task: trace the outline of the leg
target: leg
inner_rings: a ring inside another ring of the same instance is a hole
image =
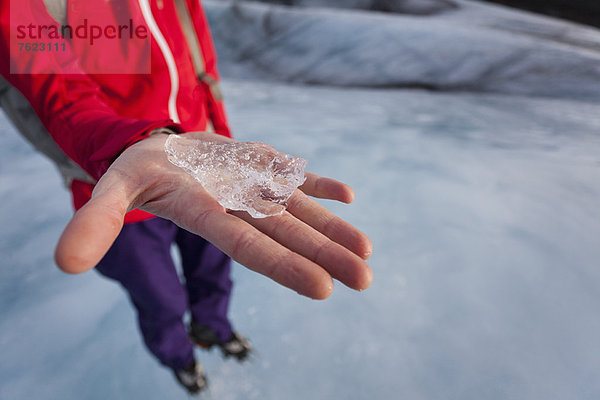
[[[181,253],[182,265],[186,281],[189,305],[194,323],[206,326],[216,333],[220,341],[226,341],[232,337],[232,329],[227,314],[232,286],[230,276],[230,258],[204,239],[179,228],[176,237],[176,242]]]
[[[169,221],[158,218],[125,225],[114,244],[96,268],[102,274],[121,283],[128,293],[137,311],[140,330],[148,348],[162,364],[174,369],[180,369],[190,365],[194,362],[193,347],[183,323],[182,318],[187,308],[187,298],[185,290],[179,279],[170,254],[170,247],[175,235],[177,227]]]

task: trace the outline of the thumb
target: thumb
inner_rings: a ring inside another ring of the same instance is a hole
[[[62,271],[75,274],[84,272],[95,267],[106,253],[120,232],[123,225],[124,214],[128,211],[129,203],[121,191],[103,190],[102,179],[95,190],[92,198],[86,205],[76,212],[65,228],[59,240],[55,250],[55,262]]]

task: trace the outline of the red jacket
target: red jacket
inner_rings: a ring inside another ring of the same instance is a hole
[[[128,146],[145,137],[150,131],[164,126],[180,132],[206,129],[209,119],[217,133],[231,136],[222,102],[214,96],[206,83],[197,78],[191,54],[173,0],[67,0],[66,24],[73,29],[79,28],[79,37],[72,40],[57,39],[55,34],[60,25],[51,17],[42,0],[12,0],[0,2],[0,74],[25,96],[54,140],[64,152],[94,178],[99,179],[118,155]],[[186,0],[187,5],[204,63],[205,73],[218,81],[215,53],[206,18],[199,0]],[[75,207],[79,208],[89,200],[93,185],[73,180],[72,189]],[[135,209],[126,216],[126,222],[150,218],[150,214]],[[100,27],[102,35],[91,42],[92,30],[91,25]],[[124,26],[120,38],[114,36]]]

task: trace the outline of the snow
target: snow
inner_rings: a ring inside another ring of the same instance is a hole
[[[574,24],[468,1],[457,1],[460,7],[454,10],[426,16],[416,16],[321,8],[301,8],[274,6],[251,2],[204,1],[212,27],[223,74],[230,77],[272,79],[303,83],[343,86],[394,87],[422,87],[446,91],[480,91],[541,96],[600,99],[600,32]]]
[[[305,7],[351,8],[352,9],[373,10],[418,15],[427,15],[437,13],[455,8],[456,6],[453,0],[258,0],[267,3],[281,4]]]
[[[307,159],[310,171],[342,180],[352,185],[358,195],[353,205],[322,203],[369,234],[374,243],[374,285],[360,294],[338,284],[332,298],[318,302],[301,297],[238,265],[234,270],[236,286],[230,314],[237,328],[250,337],[258,353],[246,365],[222,360],[217,352],[197,354],[207,371],[211,388],[207,398],[222,399],[525,399],[599,399],[600,341],[600,212],[600,105],[593,93],[597,89],[585,74],[573,77],[581,94],[555,89],[542,93],[533,72],[520,90],[438,91],[303,86],[267,80],[243,80],[235,72],[250,74],[248,64],[231,65],[226,54],[223,65],[232,74],[223,83],[233,130],[240,140],[264,142]],[[53,267],[52,248],[71,214],[69,197],[53,167],[22,140],[0,112],[0,199],[1,203],[0,334],[0,399],[168,399],[187,398],[167,369],[160,367],[143,347],[128,300],[120,288],[91,271],[81,276],[66,276]],[[561,51],[581,56],[581,70],[593,71],[595,51],[564,42]],[[474,24],[503,23],[509,12],[499,9]],[[518,26],[520,30],[552,29],[562,24],[544,20],[543,25]],[[466,31],[448,22],[446,33],[467,41]],[[436,64],[422,73],[435,81],[440,70]],[[545,38],[515,36],[545,48]],[[363,17],[384,27],[389,16]],[[316,16],[326,15],[332,28],[337,29],[328,11],[313,10]],[[579,28],[569,24],[572,39],[583,33]],[[400,26],[410,25],[411,18],[399,15]],[[555,51],[556,62],[565,67],[560,51]]]

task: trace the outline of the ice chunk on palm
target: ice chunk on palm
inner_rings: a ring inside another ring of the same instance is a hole
[[[281,152],[266,144],[253,142],[213,142],[170,135],[165,144],[165,150],[171,163],[183,169],[197,180],[224,208],[246,211],[253,217],[258,218],[282,214],[286,207],[288,198],[306,180],[304,172],[307,160]]]

